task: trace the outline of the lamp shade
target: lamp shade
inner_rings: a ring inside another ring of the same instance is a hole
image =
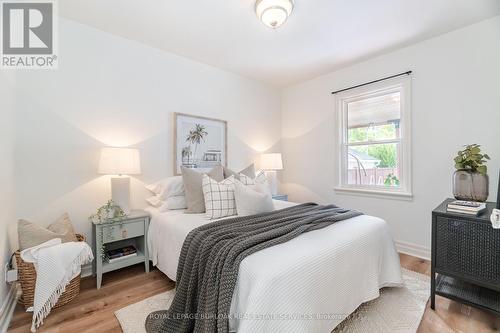
[[[261,154],[261,161],[260,165],[261,169],[266,170],[282,170],[283,168],[281,153],[269,153],[265,154]]]
[[[140,158],[140,154],[138,149],[124,148],[119,148],[105,147],[107,148],[102,148],[98,170],[99,174],[120,175],[132,175],[141,173]]]

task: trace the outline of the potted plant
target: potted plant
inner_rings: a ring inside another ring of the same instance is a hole
[[[460,200],[475,201],[483,202],[487,200],[489,193],[489,179],[487,173],[487,168],[486,164],[490,157],[486,154],[481,153],[481,148],[479,144],[464,145],[464,150],[458,151],[457,155],[454,159],[456,170],[453,177],[453,193],[456,199]]]
[[[114,200],[109,200],[106,204],[98,208],[95,214],[92,215],[88,218],[91,222],[99,224],[108,221],[117,221],[127,217],[127,216],[121,208],[112,201]]]

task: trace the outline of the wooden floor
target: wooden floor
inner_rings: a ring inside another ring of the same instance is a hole
[[[82,280],[81,293],[75,300],[61,308],[55,310],[49,315],[44,324],[37,332],[95,332],[121,332],[120,326],[114,315],[114,311],[159,293],[170,290],[175,284],[154,268],[151,273],[145,275],[142,264],[118,271],[105,274],[103,280],[103,286],[99,291],[95,287],[95,278],[86,278]],[[417,333],[437,332],[441,333],[454,332],[481,333],[500,332],[500,318],[480,310],[437,296],[436,301],[436,311],[431,310],[428,305]],[[8,331],[13,333],[24,332],[30,332],[31,315],[24,312],[24,308],[18,304]],[[407,255],[401,254],[401,266],[411,270],[425,274],[430,275],[430,262]]]

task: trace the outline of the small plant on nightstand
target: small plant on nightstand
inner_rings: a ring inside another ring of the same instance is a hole
[[[119,221],[127,217],[127,214],[117,205],[112,201],[114,200],[109,200],[106,204],[98,208],[95,214],[94,214],[89,217],[89,221],[93,223],[97,223],[99,224],[105,221],[114,220]]]

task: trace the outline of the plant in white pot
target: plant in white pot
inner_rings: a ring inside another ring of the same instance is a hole
[[[453,193],[456,199],[460,200],[475,201],[483,202],[487,200],[489,193],[489,181],[486,164],[490,157],[486,154],[481,153],[481,146],[477,144],[465,145],[464,150],[458,151],[457,155],[454,159],[456,170],[453,177]]]

